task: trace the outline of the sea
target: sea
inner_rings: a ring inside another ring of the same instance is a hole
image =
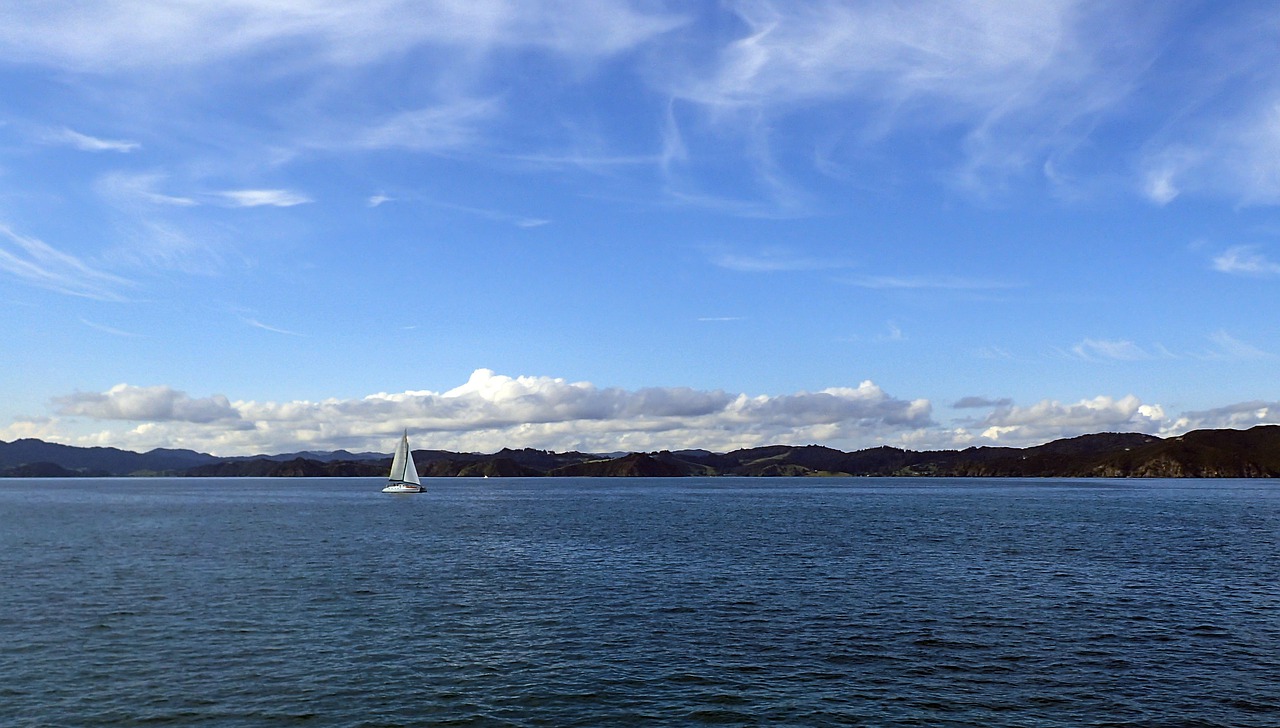
[[[430,479],[424,495],[383,495],[379,479],[89,479],[0,481],[0,726],[158,726],[1268,726],[1280,726],[1280,480],[1036,480],[717,477],[661,479]]]

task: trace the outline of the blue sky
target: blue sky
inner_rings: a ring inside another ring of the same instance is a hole
[[[608,451],[821,443],[848,450],[887,444],[915,449],[1036,443],[1095,431],[1138,431],[1168,436],[1199,428],[1280,423],[1276,373],[1280,348],[1280,7],[1249,2],[677,2],[601,0],[67,2],[0,6],[0,340],[0,436],[135,449],[185,447],[224,455],[334,448],[386,451],[404,427],[419,447],[491,452],[505,446]]]

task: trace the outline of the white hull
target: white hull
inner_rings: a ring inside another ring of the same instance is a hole
[[[407,484],[393,484],[382,489],[382,492],[387,493],[420,493],[425,490],[421,485]]]

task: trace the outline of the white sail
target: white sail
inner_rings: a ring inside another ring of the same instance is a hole
[[[390,484],[384,491],[389,492],[403,492],[406,485],[413,486],[420,486],[420,481],[408,442],[406,431],[397,445],[388,479]]]
[[[408,452],[407,437],[407,432],[400,442],[398,443],[394,452],[392,465],[389,475],[389,482],[403,482],[403,474],[405,470],[405,463]]]
[[[412,453],[408,445],[406,434],[402,440],[402,444],[405,455],[405,468],[401,478],[402,482],[419,485],[420,481],[413,458]]]

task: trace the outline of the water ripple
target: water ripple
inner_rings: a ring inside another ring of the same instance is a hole
[[[420,499],[388,499],[368,480],[264,481],[77,481],[74,488],[19,480],[0,485],[0,576],[8,586],[0,603],[0,724],[17,726],[294,725],[319,726],[875,725],[880,726],[1273,726],[1280,711],[1280,593],[1274,587],[1280,496],[1274,485],[1110,483],[951,481],[607,481],[439,481]]]

